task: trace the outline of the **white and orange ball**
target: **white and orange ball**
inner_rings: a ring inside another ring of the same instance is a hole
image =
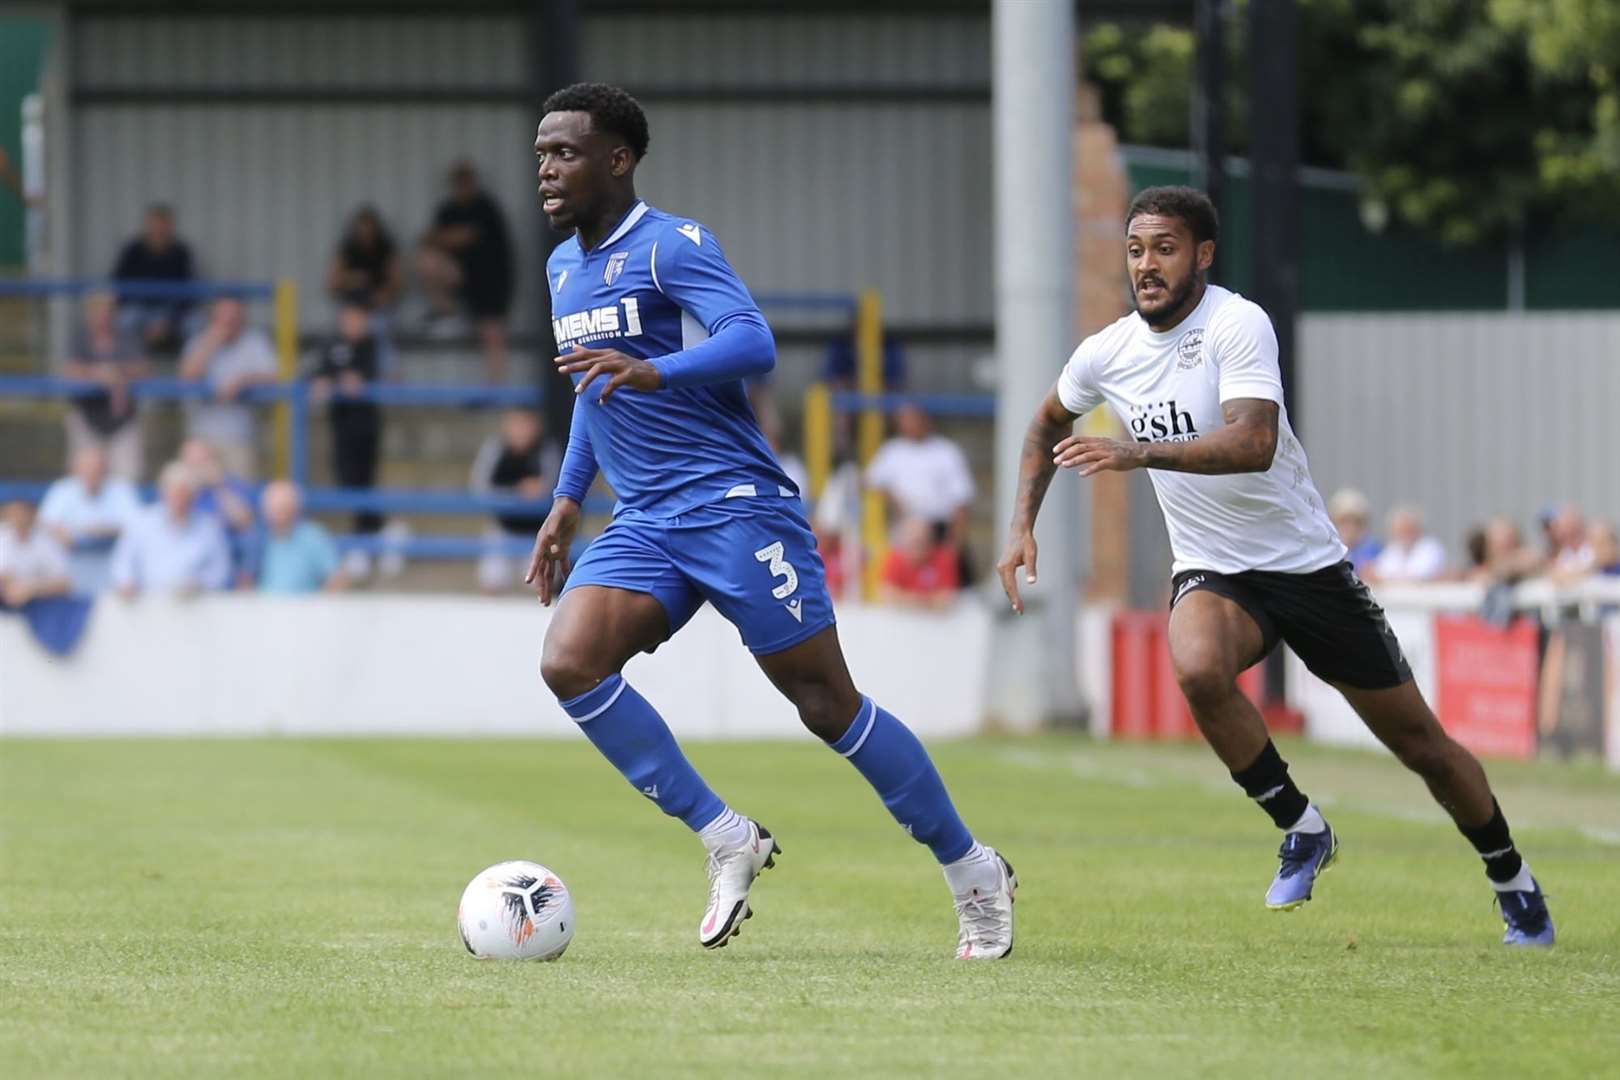
[[[560,878],[546,867],[533,862],[516,860],[496,864],[476,875],[463,892],[458,911],[459,932],[470,954],[481,959],[536,960],[547,961],[560,957],[571,942],[576,927],[570,893]]]

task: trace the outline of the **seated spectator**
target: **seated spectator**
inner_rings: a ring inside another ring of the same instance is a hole
[[[1437,580],[1446,573],[1446,555],[1444,546],[1437,538],[1424,534],[1421,514],[1413,507],[1398,507],[1390,513],[1388,521],[1388,543],[1368,569],[1368,580],[1393,583]]]
[[[395,241],[373,206],[360,207],[351,218],[328,269],[327,288],[334,300],[343,306],[356,305],[366,313],[371,335],[377,342],[379,369],[386,374],[392,374],[394,365],[389,344],[392,334],[392,313],[402,290],[402,276]]]
[[[1504,583],[1513,584],[1535,573],[1540,565],[1540,560],[1536,553],[1525,545],[1520,529],[1512,519],[1505,517],[1492,518],[1483,528],[1477,530],[1477,539],[1470,539],[1472,565],[1466,576],[1470,580],[1490,584]]]
[[[495,524],[484,534],[488,547],[478,564],[478,580],[481,590],[494,594],[512,586],[518,568],[502,549],[505,541],[515,537],[531,542],[543,523],[549,499],[560,468],[561,456],[554,442],[545,440],[543,424],[538,414],[522,409],[512,409],[503,414],[500,432],[486,440],[472,465],[469,487],[476,494],[508,496],[536,501],[533,513],[506,511],[495,515]]]
[[[72,473],[50,484],[39,507],[39,522],[70,550],[70,565],[75,591],[89,596],[99,592],[106,587],[111,545],[141,511],[141,500],[134,486],[126,480],[108,477],[107,456],[99,446],[85,446],[74,456]]]
[[[262,593],[296,594],[343,589],[347,583],[339,567],[338,551],[331,537],[320,524],[301,519],[301,492],[291,481],[276,481],[266,485],[261,498],[261,507],[267,530],[259,568],[258,587]]]
[[[225,532],[217,517],[195,510],[195,483],[187,466],[177,461],[165,466],[159,477],[159,504],[145,508],[121,535],[113,551],[110,577],[119,595],[128,600],[146,591],[189,595],[204,590],[228,589],[231,579],[231,560]]]
[[[919,518],[908,518],[901,521],[895,532],[895,542],[886,555],[880,571],[880,598],[886,603],[908,606],[935,608],[947,606],[952,602],[959,587],[958,555],[949,543],[938,540],[935,528],[928,522]]]
[[[212,392],[212,401],[187,401],[187,434],[210,441],[230,472],[250,480],[257,477],[257,419],[254,408],[239,401],[243,391],[252,386],[274,382],[277,377],[277,357],[269,338],[262,330],[246,326],[243,302],[231,296],[215,301],[207,327],[187,344],[178,369],[180,379],[206,383]]]
[[[1348,550],[1347,557],[1358,574],[1364,573],[1367,567],[1381,552],[1382,544],[1369,530],[1370,507],[1366,496],[1353,488],[1344,488],[1334,494],[1328,504],[1329,514]]]
[[[70,461],[85,447],[95,445],[106,450],[111,473],[121,479],[138,483],[143,471],[143,432],[129,382],[150,375],[150,367],[139,339],[133,331],[117,324],[114,295],[99,291],[84,298],[83,321],[73,335],[70,354],[63,366],[64,377],[97,382],[104,390],[91,396],[76,398],[66,417]]]
[[[339,335],[323,348],[312,374],[311,393],[316,401],[328,401],[328,417],[331,428],[334,473],[341,487],[369,490],[375,487],[381,436],[381,409],[373,402],[350,397],[361,393],[380,376],[379,349],[365,308],[347,303],[339,312]],[[361,512],[354,517],[354,532],[373,535],[383,528],[383,517],[375,512]]]
[[[829,593],[836,599],[842,597],[847,586],[861,581],[863,554],[860,532],[861,500],[860,469],[853,459],[845,453],[836,462],[812,510],[811,521],[818,548],[823,558]]]
[[[195,486],[195,507],[197,511],[217,517],[225,529],[231,553],[233,584],[244,588],[252,584],[252,550],[256,537],[255,499],[253,486],[240,477],[229,473],[212,445],[203,439],[192,438],[185,441],[180,448],[179,459],[188,469]]]
[[[173,210],[167,205],[155,204],[147,209],[140,235],[128,242],[120,253],[112,274],[116,280],[183,284],[192,282],[196,274],[190,247],[176,236]],[[172,355],[189,332],[187,325],[192,309],[191,300],[145,297],[122,298],[120,321],[135,333],[147,351]]]
[[[435,319],[453,316],[458,306],[464,306],[477,331],[484,353],[487,381],[495,385],[506,382],[507,318],[514,291],[514,258],[505,218],[497,203],[482,189],[477,172],[469,162],[458,162],[449,173],[450,196],[435,211],[433,224],[420,241],[416,262],[417,273]]]
[[[1598,521],[1591,524],[1588,536],[1588,543],[1592,552],[1592,571],[1605,576],[1620,576],[1620,542],[1614,525],[1608,522]]]
[[[865,483],[887,495],[893,519],[919,518],[935,527],[938,538],[958,545],[965,539],[967,510],[974,493],[974,482],[964,454],[954,442],[934,432],[928,414],[916,404],[905,403],[894,414],[897,435],[884,443],[866,468]]]
[[[21,500],[8,503],[0,511],[0,602],[10,608],[20,608],[36,598],[65,595],[72,590],[68,552],[63,544],[48,530],[37,525],[35,507]]]

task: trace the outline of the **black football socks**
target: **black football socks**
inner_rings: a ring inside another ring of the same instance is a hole
[[[1272,819],[1279,829],[1288,830],[1300,821],[1310,805],[1309,800],[1298,788],[1289,775],[1287,765],[1280,756],[1270,739],[1254,762],[1245,768],[1231,773],[1234,780]]]

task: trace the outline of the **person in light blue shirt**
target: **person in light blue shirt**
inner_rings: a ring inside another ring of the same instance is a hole
[[[160,503],[144,509],[122,533],[112,552],[110,576],[114,588],[127,600],[146,592],[165,592],[186,595],[205,590],[223,590],[231,585],[231,560],[225,533],[217,517],[194,509],[195,483],[187,467],[177,461],[165,467],[159,477]]]
[[[698,222],[654,208],[636,196],[634,174],[650,145],[647,120],[635,98],[615,87],[578,83],[548,98],[535,142],[541,208],[554,228],[570,233],[547,262],[558,369],[572,378],[576,395],[570,433],[550,513],[537,536],[528,577],[544,604],[561,597],[546,634],[541,676],[583,733],[638,791],[694,832],[708,851],[709,898],[698,932],[703,948],[724,947],[751,912],[749,888],[782,849],[767,828],[727,806],[688,762],[660,715],[620,674],[625,662],[675,634],[707,602],[733,623],[767,677],[796,707],[802,723],[859,771],[906,833],[932,851],[954,896],[959,925],[956,955],[965,960],[1000,958],[1011,951],[1014,875],[1005,858],[976,840],[959,816],[926,749],[905,724],[856,690],[839,643],[823,565],[796,488],[767,444],[747,396],[746,380],[772,370],[776,356],[771,329],[710,231]],[[585,494],[599,470],[619,498],[612,522],[568,573],[566,562]]]
[[[71,575],[76,593],[91,595],[102,591],[107,585],[110,551],[119,534],[141,513],[142,503],[134,486],[126,480],[108,476],[108,455],[100,446],[89,445],[74,454],[72,473],[50,484],[38,511],[39,523],[70,549]]]
[[[344,587],[336,545],[325,529],[316,522],[301,520],[301,495],[296,485],[288,481],[276,481],[266,486],[262,494],[260,508],[267,527],[258,575],[258,588],[262,593],[303,594]]]

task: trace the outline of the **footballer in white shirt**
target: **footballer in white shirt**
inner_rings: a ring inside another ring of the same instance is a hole
[[[1339,837],[1289,775],[1257,709],[1237,687],[1237,677],[1284,640],[1314,673],[1336,686],[1378,738],[1421,778],[1480,854],[1502,908],[1508,945],[1552,945],[1554,932],[1541,889],[1519,854],[1479,761],[1446,734],[1418,689],[1383,612],[1358,578],[1310,477],[1305,452],[1288,425],[1272,322],[1260,306],[1206,280],[1218,240],[1218,215],[1206,195],[1190,187],[1157,187],[1141,191],[1128,210],[1123,247],[1137,310],[1080,343],[1029,425],[1021,457],[1018,491],[1006,550],[997,568],[1014,611],[1022,613],[1017,573],[1035,581],[1034,524],[1046,490],[1060,466],[1088,477],[1105,470],[1148,469],[1165,517],[1174,558],[1169,643],[1176,675],[1200,730],[1237,782],[1285,833],[1278,869],[1264,900],[1274,910],[1294,910],[1309,900],[1318,876],[1338,859]],[[1119,440],[1072,434],[1075,419],[1106,402],[1132,436]]]

